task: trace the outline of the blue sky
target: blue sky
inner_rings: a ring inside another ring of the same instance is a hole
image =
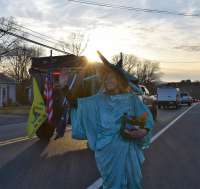
[[[28,0],[0,0],[0,16],[8,17],[11,16],[15,17],[17,21],[27,27],[60,40],[67,40],[71,32],[77,32],[84,33],[89,40],[88,47],[84,53],[94,59],[96,55],[95,50],[101,50],[109,59],[113,55],[121,52],[130,53],[142,58],[160,61],[163,74],[163,80],[172,81],[190,78],[194,80],[200,80],[200,63],[195,63],[200,60],[200,17],[186,17],[146,13],[115,9],[82,5],[66,0]],[[184,12],[192,14],[200,13],[200,0],[167,0],[163,1],[157,0],[131,0],[99,1],[92,0],[95,2],[106,3],[152,9],[169,10],[169,11]],[[181,63],[172,63],[177,61]]]

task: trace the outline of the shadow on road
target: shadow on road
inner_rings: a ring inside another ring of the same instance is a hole
[[[48,144],[40,141],[37,141],[28,148],[21,153],[14,159],[10,161],[2,167],[0,169],[0,188],[9,189],[13,188],[18,189],[52,189],[56,188],[63,189],[80,189],[85,188],[91,183],[99,176],[97,172],[96,165],[93,154],[90,150],[84,149],[73,151],[68,151],[63,154],[57,154],[51,157],[47,157],[47,155],[41,155]]]

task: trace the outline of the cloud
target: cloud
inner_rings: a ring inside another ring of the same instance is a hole
[[[183,64],[182,69],[181,68],[177,68],[173,66],[172,68],[161,68],[161,71],[165,73],[164,74],[162,78],[163,81],[177,81],[189,79],[194,80],[199,80],[199,77],[200,67],[196,66],[196,69],[194,70],[190,68],[191,69],[187,69],[187,67],[190,65],[186,65],[186,67],[184,70],[184,66]]]
[[[182,50],[192,52],[199,52],[200,50],[200,45],[184,45],[180,46],[175,46],[174,49]]]
[[[156,59],[175,61],[179,59],[195,60],[200,58],[198,54],[200,50],[200,18],[186,17],[158,14],[154,14],[107,8],[83,5],[67,1],[68,0],[44,0],[40,1],[30,0],[0,0],[0,11],[2,16],[14,16],[19,22],[27,27],[57,39],[67,39],[71,32],[82,32],[92,36],[93,41],[89,41],[95,48],[106,46],[108,50],[113,48],[112,52],[117,52],[121,51],[129,53],[133,53],[137,56],[150,59]],[[120,5],[152,9],[167,10],[175,12],[184,12],[192,14],[200,13],[200,0],[169,0],[165,1],[155,0],[117,0],[113,1],[109,0],[105,1],[95,0],[91,1],[103,3],[102,2]],[[105,35],[105,37],[99,36],[97,31],[103,31],[98,33],[101,35]],[[172,73],[167,73],[174,77]],[[99,37],[101,39],[94,40]],[[95,42],[98,44],[93,44]]]

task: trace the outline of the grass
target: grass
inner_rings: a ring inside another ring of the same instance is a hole
[[[0,114],[13,114],[24,115],[29,113],[30,107],[31,106],[8,106],[10,107],[6,107],[0,108]]]

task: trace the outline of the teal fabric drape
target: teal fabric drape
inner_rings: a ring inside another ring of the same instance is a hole
[[[148,109],[138,98],[138,97],[130,93],[124,93],[111,96],[104,94],[99,94],[94,96],[78,99],[78,109],[71,109],[72,133],[72,137],[76,139],[87,139],[90,147],[94,151],[97,165],[103,179],[103,189],[141,189],[141,180],[142,176],[141,171],[141,167],[144,160],[143,149],[149,146],[151,137],[151,130],[153,126],[153,121],[151,113]],[[147,136],[139,140],[127,140],[122,138],[120,134],[121,120],[120,122],[121,117],[125,112],[129,115],[141,116],[144,112],[148,112],[148,116],[146,124],[146,128],[150,130]]]

